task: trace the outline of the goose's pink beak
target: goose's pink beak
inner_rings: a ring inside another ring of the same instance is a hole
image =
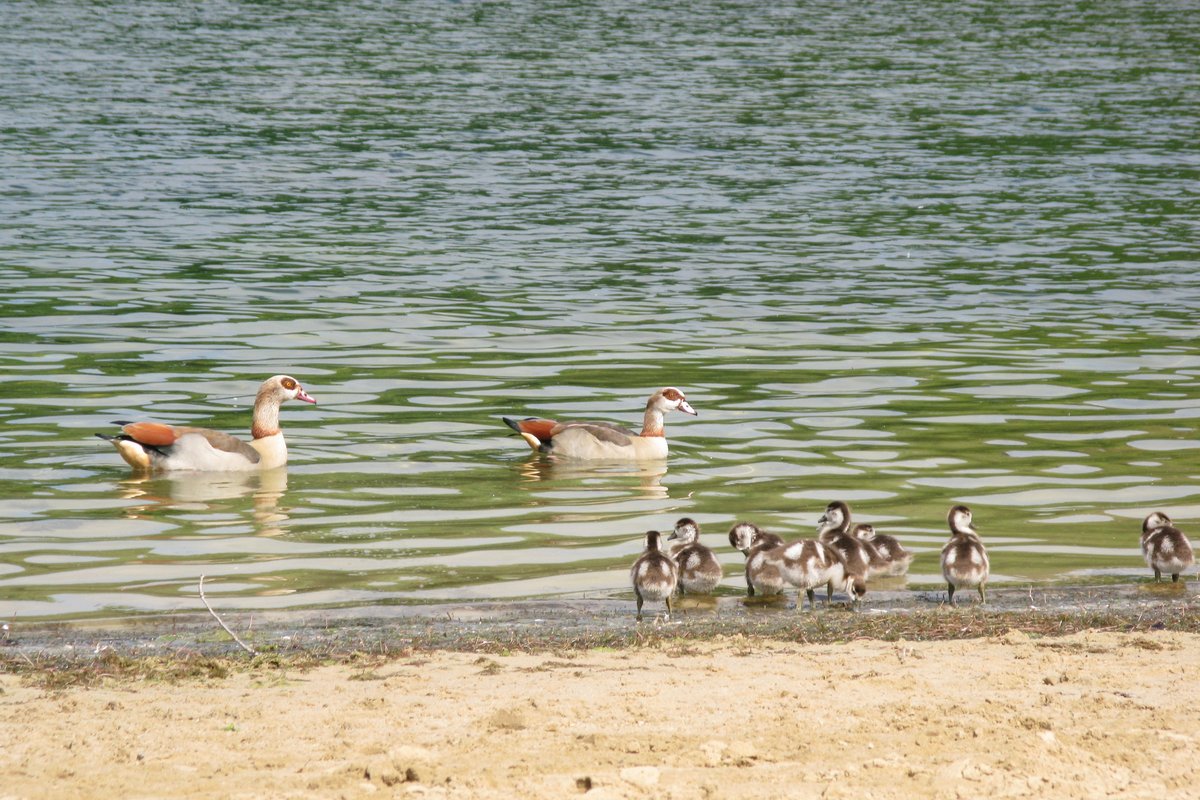
[[[317,401],[302,388],[297,389],[296,399],[308,403],[316,404]]]

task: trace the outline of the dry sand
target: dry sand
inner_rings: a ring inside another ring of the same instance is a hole
[[[217,679],[187,679],[180,683],[113,680],[96,687],[47,690],[14,675],[0,676],[0,797],[243,797],[247,798],[409,796],[468,798],[590,798],[895,797],[1196,797],[1200,694],[1200,635],[1179,632],[1095,633],[1037,640],[1014,631],[998,638],[918,643],[867,641],[821,647],[734,637],[713,642],[537,654],[482,655],[439,651],[377,661],[367,667],[338,665],[303,671],[250,670]]]

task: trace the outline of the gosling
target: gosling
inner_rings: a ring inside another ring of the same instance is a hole
[[[952,537],[943,548],[941,554],[942,572],[948,586],[948,598],[951,605],[955,605],[954,596],[956,589],[965,586],[978,588],[982,603],[986,603],[986,584],[989,574],[990,566],[986,550],[972,522],[972,512],[967,506],[957,505],[950,509],[947,517]]]
[[[914,558],[914,554],[903,547],[896,537],[878,534],[871,524],[858,524],[851,530],[851,535],[869,544],[875,552],[871,555],[870,572],[871,576],[880,575],[896,576],[906,574]]]
[[[1181,574],[1192,566],[1194,562],[1193,549],[1187,537],[1176,527],[1168,516],[1161,512],[1153,512],[1145,518],[1142,528],[1141,547],[1146,562],[1153,570],[1156,583],[1160,580],[1162,573],[1172,574],[1172,582],[1178,582]]]
[[[853,604],[859,597],[858,589],[865,593],[865,583],[848,574],[845,559],[837,549],[818,540],[801,540],[767,551],[761,555],[766,559],[777,562],[784,581],[798,589],[797,600],[797,610],[804,608],[799,592],[803,591],[808,597],[810,609],[815,611],[815,588],[823,584],[827,586],[827,603],[831,603],[835,584],[844,588]]]
[[[710,594],[720,582],[723,576],[722,568],[712,550],[699,542],[700,528],[694,520],[685,517],[678,521],[667,540],[678,542],[671,548],[671,555],[676,563],[678,571],[678,585],[680,593]]]
[[[840,501],[835,501],[828,504],[823,515],[819,518],[817,527],[819,538],[823,541],[828,541],[833,537],[839,535],[846,535],[850,532],[851,520],[851,512],[847,503]]]
[[[851,603],[856,604],[866,592],[866,582],[872,570],[872,564],[881,562],[881,557],[875,548],[871,543],[852,535],[848,531],[851,517],[848,505],[839,500],[828,505],[817,526],[820,542],[836,550],[842,557]],[[830,584],[830,596],[832,593],[832,584]]]
[[[747,596],[753,597],[758,593],[764,595],[777,595],[782,594],[785,584],[777,561],[765,558],[765,553],[783,545],[783,541],[779,536],[765,532],[755,524],[747,522],[737,522],[729,532],[729,540],[732,547],[746,555],[746,570]]]
[[[678,570],[674,560],[661,550],[661,534],[657,531],[651,530],[645,534],[645,551],[631,566],[631,580],[636,597],[637,619],[640,623],[643,618],[642,608],[645,600],[664,600],[666,607],[666,619],[669,620],[672,612],[672,596],[678,583]]]

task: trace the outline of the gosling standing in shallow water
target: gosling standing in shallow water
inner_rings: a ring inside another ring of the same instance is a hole
[[[1162,573],[1170,574],[1173,582],[1178,582],[1181,573],[1193,566],[1194,556],[1192,547],[1186,536],[1176,527],[1168,516],[1161,512],[1153,512],[1145,518],[1142,528],[1141,547],[1146,563],[1153,569],[1156,582],[1160,580]]]
[[[678,571],[675,561],[661,549],[662,534],[653,530],[645,534],[645,550],[632,566],[630,575],[636,598],[638,622],[643,619],[642,609],[645,599],[666,601],[666,618],[669,619],[672,611],[672,596],[678,583]]]
[[[797,600],[797,610],[803,609],[803,601],[799,591],[803,591],[808,597],[810,609],[815,611],[815,588],[822,585],[827,586],[827,603],[831,603],[835,584],[846,591],[852,603],[858,600],[858,590],[865,592],[865,581],[857,581],[847,572],[845,559],[837,549],[818,540],[800,540],[766,552],[762,555],[769,560],[777,560],[784,581],[798,589]]]
[[[675,561],[678,569],[678,585],[680,593],[710,594],[722,579],[723,574],[721,566],[712,550],[699,542],[700,529],[696,521],[685,517],[678,521],[668,539],[677,543],[671,547],[671,554]]]
[[[872,570],[872,563],[879,561],[881,557],[873,545],[848,533],[851,517],[848,505],[840,501],[836,501],[829,504],[817,524],[820,542],[838,551],[842,555],[846,575],[849,579],[847,585],[852,603],[857,603],[866,592],[866,582]]]
[[[746,570],[747,596],[754,597],[757,593],[768,596],[782,594],[785,584],[779,566],[775,561],[767,559],[762,555],[766,552],[782,546],[785,542],[778,536],[764,531],[755,524],[747,522],[738,522],[729,531],[730,546],[746,555]]]
[[[982,603],[986,603],[986,584],[989,574],[990,566],[986,550],[972,522],[972,512],[967,506],[957,505],[950,509],[947,517],[952,537],[942,549],[941,559],[943,575],[948,584],[948,598],[951,605],[955,605],[954,594],[957,588],[974,586],[978,588]]]

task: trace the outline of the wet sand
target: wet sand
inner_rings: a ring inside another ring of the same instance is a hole
[[[632,623],[629,604],[592,601],[381,610],[367,619],[359,610],[256,620],[249,641],[265,655],[241,655],[209,617],[17,629],[0,662],[0,797],[565,797],[1156,797],[1188,796],[1200,737],[1197,610],[1189,589],[1136,586],[1037,593],[999,592],[990,608],[915,607],[910,598],[852,613],[833,609],[811,614],[723,599],[712,608],[692,607],[672,623]],[[250,620],[240,613],[226,620],[241,635]],[[195,666],[170,673],[162,664]]]
[[[957,626],[933,621],[964,620],[960,636],[986,636],[1015,626],[1053,634],[1097,627],[1118,630],[1164,627],[1188,632],[1200,607],[1200,583],[1146,583],[1078,586],[1012,587],[990,590],[988,604],[980,607],[974,594],[950,609],[944,591],[873,590],[857,611],[847,611],[844,595],[836,595],[830,607],[820,598],[818,613],[796,609],[794,593],[766,601],[735,595],[682,598],[676,618],[663,625],[663,604],[646,604],[646,623],[635,624],[633,599],[542,600],[364,607],[248,613],[215,609],[239,636],[263,653],[335,656],[356,653],[390,654],[413,648],[488,651],[506,648],[539,650],[554,647],[632,646],[669,638],[704,640],[719,636],[743,635],[806,642],[833,642],[861,638],[954,638]],[[76,663],[106,652],[129,656],[184,654],[239,655],[243,653],[206,611],[52,623],[13,621],[9,639],[0,641],[0,656],[12,660],[18,652],[37,660]]]

